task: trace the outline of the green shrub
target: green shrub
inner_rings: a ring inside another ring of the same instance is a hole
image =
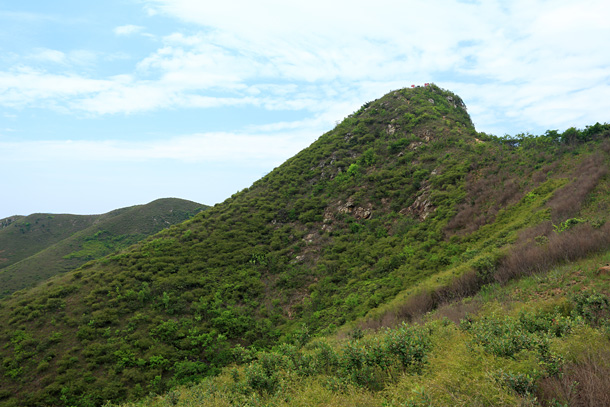
[[[584,318],[589,323],[596,325],[610,318],[610,302],[607,296],[603,294],[595,292],[582,292],[573,296],[572,301],[574,305],[573,313]]]
[[[419,371],[425,362],[427,354],[431,347],[430,335],[426,328],[415,325],[408,325],[404,323],[397,328],[386,331],[384,339],[384,346],[386,351],[398,358],[404,368],[413,368]]]

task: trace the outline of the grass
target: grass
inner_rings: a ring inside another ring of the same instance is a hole
[[[381,386],[374,386],[342,368],[310,370],[306,373],[300,367],[275,360],[269,373],[277,380],[276,386],[260,391],[248,378],[254,366],[269,357],[259,353],[253,362],[226,368],[218,377],[205,380],[198,384],[177,388],[166,394],[122,405],[126,407],[153,406],[191,406],[200,405],[223,406],[245,405],[256,406],[373,405],[396,406],[573,406],[608,405],[610,357],[610,307],[598,323],[587,322],[574,308],[575,295],[584,292],[599,293],[607,298],[610,293],[606,279],[600,280],[595,273],[597,267],[608,259],[610,251],[586,259],[554,268],[550,272],[522,278],[501,286],[496,284],[475,295],[445,306],[429,314],[411,329],[427,331],[431,341],[422,366],[417,369],[395,370],[388,365],[376,373],[370,370],[369,379],[380,381]],[[397,331],[393,329],[366,334],[359,339],[316,339],[289,354],[298,358],[314,357],[320,349],[326,349],[324,354],[338,357],[338,366],[345,366],[347,349],[360,350],[379,362],[383,360],[383,352],[377,353],[371,345],[381,343]],[[445,316],[469,304],[477,304],[456,324]],[[279,348],[267,355],[286,355],[286,351]]]

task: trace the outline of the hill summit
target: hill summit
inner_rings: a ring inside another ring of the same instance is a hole
[[[540,250],[557,241],[552,225],[564,225],[569,237],[573,228],[596,238],[575,252],[566,251],[546,259],[547,267],[565,258],[576,258],[606,245],[601,227],[609,215],[598,209],[607,204],[608,125],[568,133],[549,132],[542,137],[498,138],[476,132],[460,97],[433,84],[397,90],[367,104],[301,152],[246,189],[190,219],[126,249],[51,280],[35,289],[21,291],[0,302],[0,318],[8,322],[1,328],[3,389],[0,396],[14,405],[101,405],[107,400],[134,399],[218,373],[227,364],[250,360],[255,349],[266,349],[281,343],[305,343],[310,336],[331,334],[356,320],[364,329],[388,326],[410,319],[443,303],[477,291],[482,285],[496,281],[507,281],[529,270],[513,267],[515,249],[538,241]]]

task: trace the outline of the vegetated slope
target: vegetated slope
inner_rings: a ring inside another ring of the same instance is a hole
[[[0,297],[5,296],[15,291],[43,281],[56,274],[75,269],[88,261],[102,257],[139,241],[146,237],[172,225],[186,220],[202,210],[205,206],[191,201],[173,198],[164,198],[147,204],[118,209],[102,215],[67,215],[35,214],[10,223],[0,231],[0,247],[7,258],[4,266],[0,268]]]
[[[0,268],[5,268],[30,256],[92,225],[101,215],[42,214],[33,214],[28,216],[15,216],[0,220],[1,227],[0,232]]]
[[[608,125],[598,125],[579,131],[502,139],[475,132],[461,98],[434,85],[391,92],[379,100],[368,103],[306,149],[245,190],[210,209],[135,246],[0,302],[0,317],[7,321],[0,334],[3,344],[3,394],[7,404],[99,405],[105,401],[135,398],[220,372],[220,368],[249,354],[245,347],[266,348],[279,343],[297,343],[309,335],[330,334],[346,322],[359,320],[368,326],[383,326],[416,316],[419,299],[424,311],[476,289],[490,279],[509,280],[516,267],[507,267],[521,244],[537,240],[542,248],[567,241],[554,238],[553,223],[572,237],[572,229],[603,236],[590,245],[565,254],[564,259],[576,258],[603,247],[608,203]],[[550,266],[559,260],[555,257],[546,260]]]
[[[403,324],[374,332],[355,329],[342,337],[312,338],[305,336],[293,343],[279,345],[272,350],[243,354],[239,363],[224,369],[219,376],[207,379],[198,384],[178,387],[161,396],[151,396],[122,407],[200,406],[383,406],[609,406],[610,400],[610,274],[597,271],[600,265],[610,262],[610,251],[552,269],[548,273],[535,274],[502,286],[496,283],[487,286],[478,294],[443,306],[412,324]]]

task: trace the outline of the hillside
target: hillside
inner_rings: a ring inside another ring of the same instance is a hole
[[[221,372],[224,366],[251,358],[253,349],[268,349],[277,344],[302,344],[311,336],[329,335],[358,320],[362,329],[375,329],[411,320],[442,305],[471,295],[491,283],[500,284],[608,249],[608,195],[609,126],[596,124],[583,130],[571,129],[561,134],[552,131],[540,136],[520,135],[511,139],[476,133],[461,98],[433,85],[394,91],[360,109],[307,148],[252,185],[218,205],[118,253],[52,279],[34,289],[21,291],[0,302],[0,318],[6,322],[0,331],[3,382],[1,395],[4,405],[101,405],[107,400],[135,399]],[[268,373],[258,376],[264,385]]]
[[[239,363],[224,369],[221,374],[195,385],[181,386],[159,396],[150,396],[122,407],[207,406],[375,406],[508,406],[610,406],[610,328],[609,275],[598,273],[599,265],[610,262],[610,251],[577,262],[552,268],[549,273],[538,274],[504,285],[492,284],[477,294],[445,305],[412,323],[375,331],[363,331],[357,327],[329,338],[307,338],[303,341],[278,346],[271,351],[244,353]]]
[[[146,237],[174,224],[179,223],[195,215],[205,206],[189,201],[174,198],[158,199],[148,204],[118,209],[102,215],[35,214],[24,217],[14,217],[3,219],[0,224],[6,225],[0,230],[0,251],[3,257],[0,266],[0,298],[20,289],[34,285],[54,275],[78,268],[88,261],[102,257],[139,241]]]
[[[0,220],[1,227],[0,232],[0,268],[5,268],[30,256],[90,226],[98,219],[100,215],[41,214],[34,214],[27,216],[14,216]]]

